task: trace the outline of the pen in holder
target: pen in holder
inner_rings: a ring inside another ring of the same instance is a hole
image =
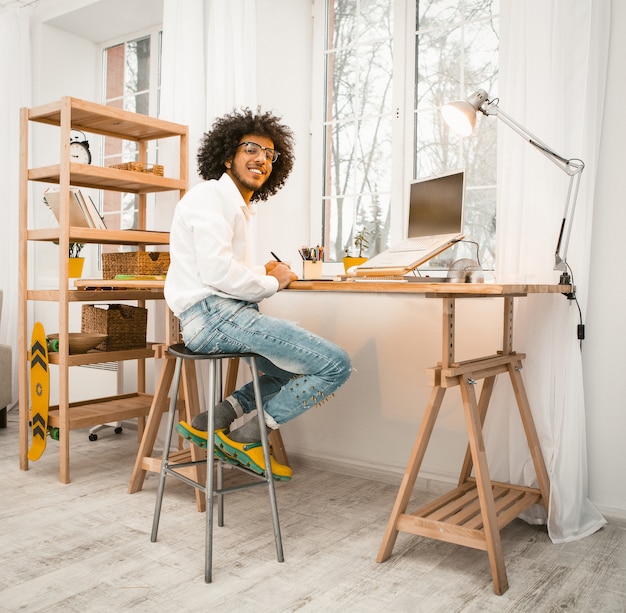
[[[320,279],[322,276],[323,247],[318,246],[316,247],[302,247],[299,251],[301,257],[303,261],[303,272],[302,279]]]

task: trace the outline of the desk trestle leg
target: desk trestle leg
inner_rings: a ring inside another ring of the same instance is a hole
[[[500,535],[500,530],[533,504],[542,503],[547,508],[549,497],[549,481],[520,372],[522,357],[513,353],[430,369],[434,384],[429,403],[398,493],[377,558],[378,563],[390,558],[399,531],[483,550],[488,553],[495,593],[500,595],[509,589]],[[492,393],[496,375],[506,373],[510,376],[540,485],[539,489],[494,482],[490,478],[482,430]],[[460,387],[468,433],[469,443],[457,488],[410,513],[406,511],[446,389],[454,386]],[[480,399],[477,403],[474,385],[480,379],[484,379]]]

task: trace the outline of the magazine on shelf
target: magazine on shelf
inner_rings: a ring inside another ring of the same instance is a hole
[[[85,199],[83,192],[80,189],[76,192],[84,205],[84,209],[88,211],[89,215],[93,222],[95,228],[100,229],[107,229],[103,219],[101,217],[95,204],[88,194]]]
[[[76,227],[89,227],[99,229],[106,229],[106,226],[96,207],[91,198],[87,195],[86,197],[80,189],[74,187],[70,187],[69,220],[69,225]],[[60,194],[58,188],[49,188],[44,193],[44,200],[60,224]]]

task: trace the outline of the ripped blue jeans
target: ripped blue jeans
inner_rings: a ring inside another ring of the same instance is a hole
[[[267,424],[271,426],[284,424],[314,406],[323,402],[350,377],[351,369],[350,358],[343,349],[291,322],[260,314],[258,304],[215,296],[210,296],[188,308],[179,315],[184,341],[189,349],[199,353],[238,352],[251,352],[261,356],[257,361],[257,369],[261,371],[260,384],[265,411],[271,418]],[[253,383],[249,383],[232,393],[244,412],[249,413],[255,409]]]

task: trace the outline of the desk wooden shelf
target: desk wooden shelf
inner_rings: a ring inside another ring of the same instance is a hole
[[[485,533],[478,487],[474,479],[468,479],[468,481],[444,495],[408,514],[401,514],[397,520],[397,527],[400,531],[487,551],[487,538]],[[498,529],[502,529],[522,512],[532,505],[540,502],[540,495],[537,491],[519,486],[492,482],[491,487],[495,505]]]

